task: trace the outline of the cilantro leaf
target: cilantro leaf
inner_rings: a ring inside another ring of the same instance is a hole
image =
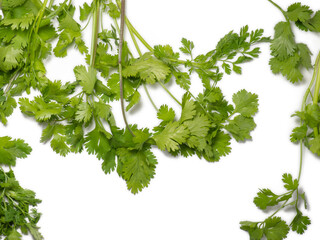
[[[194,43],[192,41],[185,39],[187,38],[182,38],[181,42],[183,46],[179,48],[182,52],[188,55],[192,56],[192,51],[194,48]]]
[[[254,202],[257,207],[263,210],[267,208],[269,206],[274,206],[278,204],[279,202],[278,200],[279,196],[275,194],[269,189],[260,189],[260,190],[257,195],[258,196],[254,198]]]
[[[266,219],[265,224],[265,228],[264,232],[267,239],[274,240],[281,240],[286,238],[289,231],[289,228],[285,221],[284,221],[279,217],[272,217],[274,218],[270,218]]]
[[[145,81],[150,84],[153,84],[157,82],[155,81],[161,81],[165,80],[167,76],[170,72],[170,68],[161,61],[157,59],[152,56],[152,53],[146,53],[143,55],[138,59],[133,62],[123,70],[123,76],[126,77],[139,77]]]
[[[295,231],[299,234],[303,234],[307,229],[307,226],[311,224],[309,217],[305,216],[302,215],[301,211],[298,211],[295,217],[291,223],[290,225],[293,231]]]
[[[131,192],[135,194],[142,190],[143,188],[148,186],[153,176],[154,178],[157,161],[150,149],[132,150],[127,149],[123,148],[119,148],[117,152],[119,158],[119,162],[121,162],[121,166],[118,170],[118,172],[123,178],[127,183],[128,188]]]
[[[175,117],[175,113],[173,109],[168,107],[168,105],[162,105],[159,109],[159,110],[157,114],[158,119],[160,119],[164,122],[169,122],[173,121]]]
[[[80,7],[80,20],[83,21],[87,20],[92,11],[93,8],[92,3],[89,7],[88,3],[84,3],[82,7]]]
[[[243,89],[235,94],[234,94],[232,99],[236,106],[234,111],[246,117],[250,117],[254,115],[258,110],[258,96],[255,94],[250,93]]]
[[[270,46],[272,53],[272,55],[276,57],[280,60],[282,61],[287,58],[291,56],[292,56],[296,49],[296,44],[294,40],[294,36],[292,32],[290,24],[286,22],[279,22],[275,27],[275,33],[274,38]]]
[[[307,137],[307,134],[308,128],[304,123],[302,126],[294,128],[292,133],[291,136],[290,134],[291,138],[290,140],[295,143],[301,140],[302,140]]]
[[[111,150],[111,143],[110,145],[111,134],[106,131],[98,126],[96,126],[91,132],[87,133],[87,134],[85,138],[85,145],[88,153],[90,154],[94,154],[96,155],[98,159],[102,159],[106,161],[110,160],[114,160],[109,158],[109,153]]]
[[[254,122],[253,118],[249,117],[246,117],[242,115],[239,115],[234,118],[235,119],[229,120],[229,124],[224,127],[227,131],[231,133],[231,134],[235,139],[238,142],[252,139],[250,133],[256,126],[255,122]]]
[[[7,137],[0,137],[0,157],[1,155],[0,161],[0,165],[13,166],[17,165],[16,164],[16,159],[19,158],[26,158],[31,152],[31,147],[22,140],[20,139],[11,140],[13,138],[5,136]]]
[[[32,101],[28,101],[30,100],[26,98],[20,98],[19,101],[21,111],[25,114],[30,116],[34,116],[36,120],[41,122],[49,120],[56,115],[60,114],[62,110],[62,106],[59,104],[54,102],[50,102],[48,103],[44,101],[43,97],[39,96],[34,98],[36,99]]]
[[[285,185],[284,186],[287,190],[291,191],[289,190],[296,190],[298,188],[299,184],[297,179],[292,180],[294,179],[293,178],[291,174],[286,174],[288,173],[284,174],[283,173],[282,180]]]
[[[320,155],[320,135],[318,135],[318,136],[310,140],[309,143],[310,147],[309,148],[311,152],[318,155],[319,157]]]
[[[34,19],[34,15],[32,13],[28,13],[19,18],[15,18],[11,19],[9,18],[5,18],[1,21],[1,25],[8,26],[10,26],[12,30],[20,29],[23,31],[29,28],[30,25],[32,24]]]
[[[296,21],[305,22],[305,21],[310,19],[313,12],[310,8],[309,6],[303,5],[302,4],[298,2],[299,3],[295,3],[289,6],[287,10],[287,15],[290,20],[296,22]]]
[[[186,142],[186,138],[187,139],[189,135],[189,131],[186,126],[179,124],[179,122],[169,122],[165,127],[162,132],[154,134],[153,138],[160,150],[168,150],[169,152],[174,151],[179,149],[179,145]]]
[[[83,92],[84,90],[87,94],[91,94],[93,91],[97,79],[95,70],[89,67],[88,71],[85,66],[81,65],[80,66],[76,66],[74,69],[74,71],[77,81],[79,81],[81,86],[83,87]]]
[[[92,109],[90,105],[86,102],[82,102],[82,103],[78,105],[78,110],[77,108],[75,120],[79,122],[83,122],[86,123],[90,121],[92,117]]]

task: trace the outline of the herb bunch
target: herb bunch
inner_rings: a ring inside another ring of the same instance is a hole
[[[157,162],[151,148],[156,147],[175,156],[188,156],[195,155],[210,162],[217,161],[231,151],[230,145],[231,137],[240,142],[251,139],[250,133],[256,126],[253,117],[258,109],[258,98],[256,94],[241,90],[233,95],[233,104],[227,103],[218,84],[224,74],[241,73],[241,64],[251,61],[259,55],[260,49],[255,45],[270,40],[263,37],[263,30],[249,31],[247,26],[243,27],[239,34],[231,31],[219,41],[215,49],[198,56],[193,55],[194,42],[182,38],[181,53],[177,52],[169,45],[157,45],[152,47],[144,40],[121,10],[121,2],[94,0],[91,4],[85,3],[80,9],[80,21],[92,21],[92,34],[90,51],[86,54],[87,66],[83,65],[75,66],[74,71],[76,81],[63,84],[61,81],[48,81],[40,90],[41,94],[32,100],[23,97],[19,101],[21,111],[45,126],[41,138],[41,142],[49,142],[53,150],[64,157],[70,152],[79,153],[85,150],[102,161],[102,169],[106,174],[115,170],[127,183],[128,188],[133,193],[137,193],[147,186],[154,176]],[[141,88],[145,89],[159,120],[152,129],[127,124],[125,129],[119,128],[115,121],[110,103],[116,101],[127,104],[123,116],[124,122],[129,122],[126,117],[126,112],[139,102]],[[160,85],[181,108],[181,115],[177,115],[172,107],[158,102],[159,108],[148,92],[149,85]],[[121,41],[121,28],[119,22],[121,15],[123,26],[126,25],[139,56],[134,57],[126,41]],[[196,96],[190,91],[191,73],[196,73],[203,83],[203,91]],[[60,28],[59,42],[65,42],[64,35],[66,21],[74,22],[69,14],[59,18]],[[183,96],[174,96],[167,87],[168,82],[174,82],[185,91]],[[104,20],[105,12],[112,23],[109,30],[100,25]],[[53,51],[57,57],[64,57],[67,53],[67,46],[65,52]],[[139,46],[138,40],[144,45],[147,51],[143,53]],[[179,57],[182,53],[189,58],[185,59]]]
[[[54,24],[57,19],[61,21],[75,10],[71,8],[70,1],[65,1],[58,6],[53,5],[53,1],[46,0],[42,2],[38,0],[1,0],[0,5],[1,11],[0,22],[0,120],[3,125],[8,124],[8,118],[13,112],[17,105],[16,97],[25,93],[29,94],[31,89],[38,90],[42,90],[47,87],[49,80],[46,76],[45,60],[51,55],[52,50],[52,46],[51,42],[58,37]],[[13,140],[9,137],[0,137],[0,200],[1,204],[0,215],[0,238],[5,237],[5,239],[21,239],[23,234],[31,234],[35,240],[44,239],[38,230],[37,223],[40,219],[40,215],[35,208],[41,201],[35,198],[35,193],[30,190],[22,188],[16,179],[12,167],[16,166],[16,159],[21,158],[25,158],[31,152],[31,148],[21,139]],[[74,41],[78,44],[79,49],[85,51],[81,44],[83,43],[80,38],[81,34],[74,32],[64,31],[70,41],[59,41],[55,49],[56,54],[60,53]],[[45,112],[39,112],[39,117],[45,117]],[[72,38],[72,34],[77,35],[77,37]],[[9,172],[4,169],[9,167]],[[74,25],[81,26],[74,22]]]
[[[288,173],[283,174],[282,181],[286,190],[284,193],[277,194],[268,188],[260,189],[257,195],[254,199],[254,203],[259,209],[264,210],[275,207],[276,209],[270,216],[263,221],[244,221],[240,222],[241,228],[249,233],[250,239],[259,240],[265,237],[269,240],[281,240],[286,238],[290,230],[302,235],[311,223],[309,217],[304,214],[301,209],[301,204],[306,210],[308,207],[305,194],[300,188],[300,182],[302,170],[303,158],[303,146],[307,147],[310,151],[319,156],[320,154],[320,142],[319,133],[320,115],[319,100],[320,82],[319,69],[320,53],[315,64],[313,77],[307,90],[303,98],[301,110],[292,115],[300,119],[300,126],[293,129],[290,140],[294,143],[300,143],[300,158],[299,173],[297,179]],[[270,65],[273,73],[280,73],[292,83],[297,83],[303,79],[302,70],[313,68],[311,61],[311,52],[306,44],[300,43],[296,43],[291,27],[291,21],[300,29],[304,31],[320,32],[320,10],[315,13],[308,6],[297,3],[290,5],[286,12],[275,2],[268,0],[282,12],[287,22],[280,22],[275,27],[275,33],[274,37],[271,41],[271,56]],[[282,209],[294,209],[295,215],[289,224],[277,215]]]
[[[13,170],[10,168],[16,165],[16,160],[20,158],[25,158],[31,153],[31,147],[22,140],[20,139],[12,139],[9,137],[0,137],[0,216],[0,239],[5,236],[5,239],[21,239],[22,235],[31,234],[34,240],[41,240],[43,238],[39,231],[37,224],[40,218],[40,215],[35,208],[41,201],[35,197],[35,193],[33,191],[23,188],[16,179]],[[9,168],[9,171],[4,171],[6,170],[2,167]]]

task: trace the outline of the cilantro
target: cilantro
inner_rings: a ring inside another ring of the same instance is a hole
[[[17,165],[16,164],[16,159],[19,158],[25,158],[30,154],[31,150],[30,146],[20,139],[13,140],[9,137],[0,137],[0,153],[1,157],[0,161],[0,165],[13,166]]]
[[[132,77],[137,76],[141,78],[143,80],[150,84],[153,84],[157,82],[155,81],[161,81],[165,80],[170,71],[169,67],[165,65],[162,61],[160,61],[153,57],[150,53],[146,53],[140,58],[136,60],[129,66],[124,69],[123,74],[124,77]]]
[[[39,231],[39,227],[37,225],[41,215],[35,208],[41,201],[35,197],[35,193],[32,191],[21,187],[19,183],[16,179],[14,174],[12,170],[5,172],[0,165],[0,192],[2,193],[0,196],[0,202],[2,203],[0,206],[0,221],[1,225],[0,232],[0,238],[5,237],[5,239],[20,240],[23,234],[25,235],[29,234],[36,240],[40,240],[44,239]]]

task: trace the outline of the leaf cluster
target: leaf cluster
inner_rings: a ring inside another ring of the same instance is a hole
[[[0,217],[0,240],[4,237],[7,239],[22,239],[22,234],[25,235],[31,234],[35,240],[41,240],[43,238],[39,231],[37,224],[40,218],[40,215],[35,208],[41,201],[35,197],[35,193],[33,191],[23,188],[16,179],[14,173],[11,169],[11,166],[15,166],[17,158],[25,158],[30,154],[31,150],[30,146],[20,139],[12,139],[9,137],[1,137],[0,140]],[[10,168],[10,170],[6,172],[1,166],[5,166]]]
[[[294,34],[292,27],[292,22],[301,30],[305,31],[320,32],[320,11],[314,12],[309,6],[298,3],[294,3],[288,7],[286,11],[282,10],[284,16],[287,21],[282,21],[276,24],[274,36],[271,42],[270,48],[272,57],[269,63],[274,74],[281,74],[292,83],[296,83],[302,80],[303,77],[302,72],[303,69],[308,69],[312,68],[311,59],[311,52],[307,45],[303,43],[297,43]]]
[[[305,217],[300,209],[299,210],[300,201],[303,201],[306,209],[307,209],[307,205],[305,193],[299,193],[299,183],[298,179],[293,179],[292,175],[287,173],[282,175],[282,180],[284,187],[287,191],[282,194],[276,194],[269,189],[261,189],[258,193],[254,200],[255,205],[260,209],[264,210],[268,209],[272,207],[277,209],[274,213],[263,221],[257,222],[248,221],[244,221],[240,222],[242,230],[249,232],[250,239],[255,240],[260,240],[264,237],[268,240],[281,240],[286,238],[290,230],[294,231],[299,234],[303,234],[311,223],[310,219],[306,215]],[[274,216],[279,210],[286,208],[294,208],[296,212],[295,216],[292,220],[290,224],[288,224],[283,220],[279,217]]]

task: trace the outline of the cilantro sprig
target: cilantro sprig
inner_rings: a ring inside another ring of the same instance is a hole
[[[320,52],[314,66],[314,74],[306,91],[302,101],[301,111],[297,111],[293,116],[299,118],[300,122],[300,126],[294,128],[291,137],[291,142],[300,144],[300,161],[298,177],[295,180],[292,175],[287,173],[283,174],[282,179],[286,192],[278,195],[268,188],[260,189],[253,201],[260,210],[272,209],[276,209],[270,216],[263,221],[240,221],[241,229],[248,232],[251,239],[259,240],[265,238],[269,240],[281,240],[286,238],[290,230],[302,235],[311,223],[309,217],[305,215],[301,209],[301,203],[306,210],[308,207],[305,194],[301,189],[300,185],[300,181],[302,173],[303,157],[303,146],[307,147],[311,152],[319,156],[320,142],[319,132],[320,120],[319,95],[320,87]],[[304,68],[308,69],[313,67],[311,60],[311,52],[306,44],[296,43],[291,27],[291,22],[294,22],[299,29],[307,31],[319,32],[320,28],[319,16],[319,11],[315,13],[308,6],[297,3],[290,5],[286,12],[275,2],[268,0],[282,12],[287,22],[280,22],[275,27],[275,35],[271,42],[271,53],[273,57],[270,61],[271,68],[274,73],[280,73],[293,83],[300,81],[303,77],[301,70]],[[295,211],[295,215],[289,224],[281,218],[276,216],[280,211],[292,207]]]
[[[258,110],[258,98],[256,94],[241,90],[233,95],[233,105],[227,101],[218,85],[224,74],[241,73],[241,64],[251,61],[259,56],[260,50],[257,44],[270,40],[264,37],[261,29],[250,32],[248,26],[243,27],[238,34],[231,31],[219,41],[215,49],[195,57],[193,51],[195,47],[193,41],[182,38],[180,52],[175,52],[170,45],[158,45],[151,47],[124,14],[120,1],[95,1],[90,5],[86,3],[80,8],[80,19],[92,23],[91,46],[86,55],[87,66],[83,65],[74,67],[75,81],[63,84],[59,81],[47,81],[40,90],[41,94],[33,99],[21,98],[19,102],[21,111],[45,126],[41,139],[42,142],[49,142],[55,152],[65,157],[69,152],[80,153],[85,150],[102,161],[102,169],[106,174],[116,170],[119,176],[125,180],[130,191],[135,194],[148,185],[155,174],[157,162],[151,148],[156,147],[175,156],[188,156],[195,155],[210,162],[216,162],[231,152],[231,139],[241,142],[251,139],[251,132],[256,125],[253,119]],[[125,113],[140,101],[141,89],[147,92],[148,97],[154,108],[159,121],[155,123],[153,129],[143,128],[131,124]],[[172,107],[154,100],[148,90],[149,85],[157,85],[164,89],[172,99],[180,105],[181,115],[177,115]],[[123,117],[126,124],[126,129],[120,129],[114,118],[110,103],[115,101],[123,102]],[[190,91],[192,73],[197,73],[203,84],[203,91],[196,96]],[[121,30],[126,26],[139,56],[135,57],[121,36]],[[60,35],[58,43],[66,30],[63,26],[73,18],[73,8],[69,6],[70,12],[66,20],[64,13],[58,18],[60,25]],[[173,81],[185,92],[180,96],[175,96],[166,85]],[[105,29],[100,23],[108,19],[112,23],[110,29]],[[63,54],[57,54],[56,48],[54,52],[59,57],[64,57],[68,46],[65,45]],[[144,53],[140,48],[138,41],[147,49]],[[73,39],[77,45],[77,37],[81,39],[80,35]],[[119,25],[121,15],[123,25]]]
[[[31,234],[34,240],[39,240],[43,239],[38,227],[37,224],[40,218],[41,214],[37,212],[36,207],[42,200],[37,199],[33,191],[23,188],[16,179],[13,170],[10,168],[16,165],[16,160],[20,158],[25,158],[31,153],[31,147],[22,140],[20,139],[13,139],[9,137],[0,137],[0,216],[0,238],[7,237],[4,239],[21,239],[23,235]],[[5,168],[9,168],[9,171],[5,171]]]
[[[292,27],[293,23],[302,31],[320,32],[320,11],[314,12],[309,6],[298,3],[291,4],[286,10],[283,9],[277,4],[271,0],[267,0],[279,9],[284,16],[285,20],[277,23],[274,29],[275,30],[274,37],[271,42],[270,48],[272,57],[269,62],[271,69],[274,74],[281,74],[291,82],[295,83],[299,82],[303,79],[302,70],[307,68],[307,70],[312,68],[311,59],[311,52],[307,45],[303,43],[297,43],[294,34]]]

